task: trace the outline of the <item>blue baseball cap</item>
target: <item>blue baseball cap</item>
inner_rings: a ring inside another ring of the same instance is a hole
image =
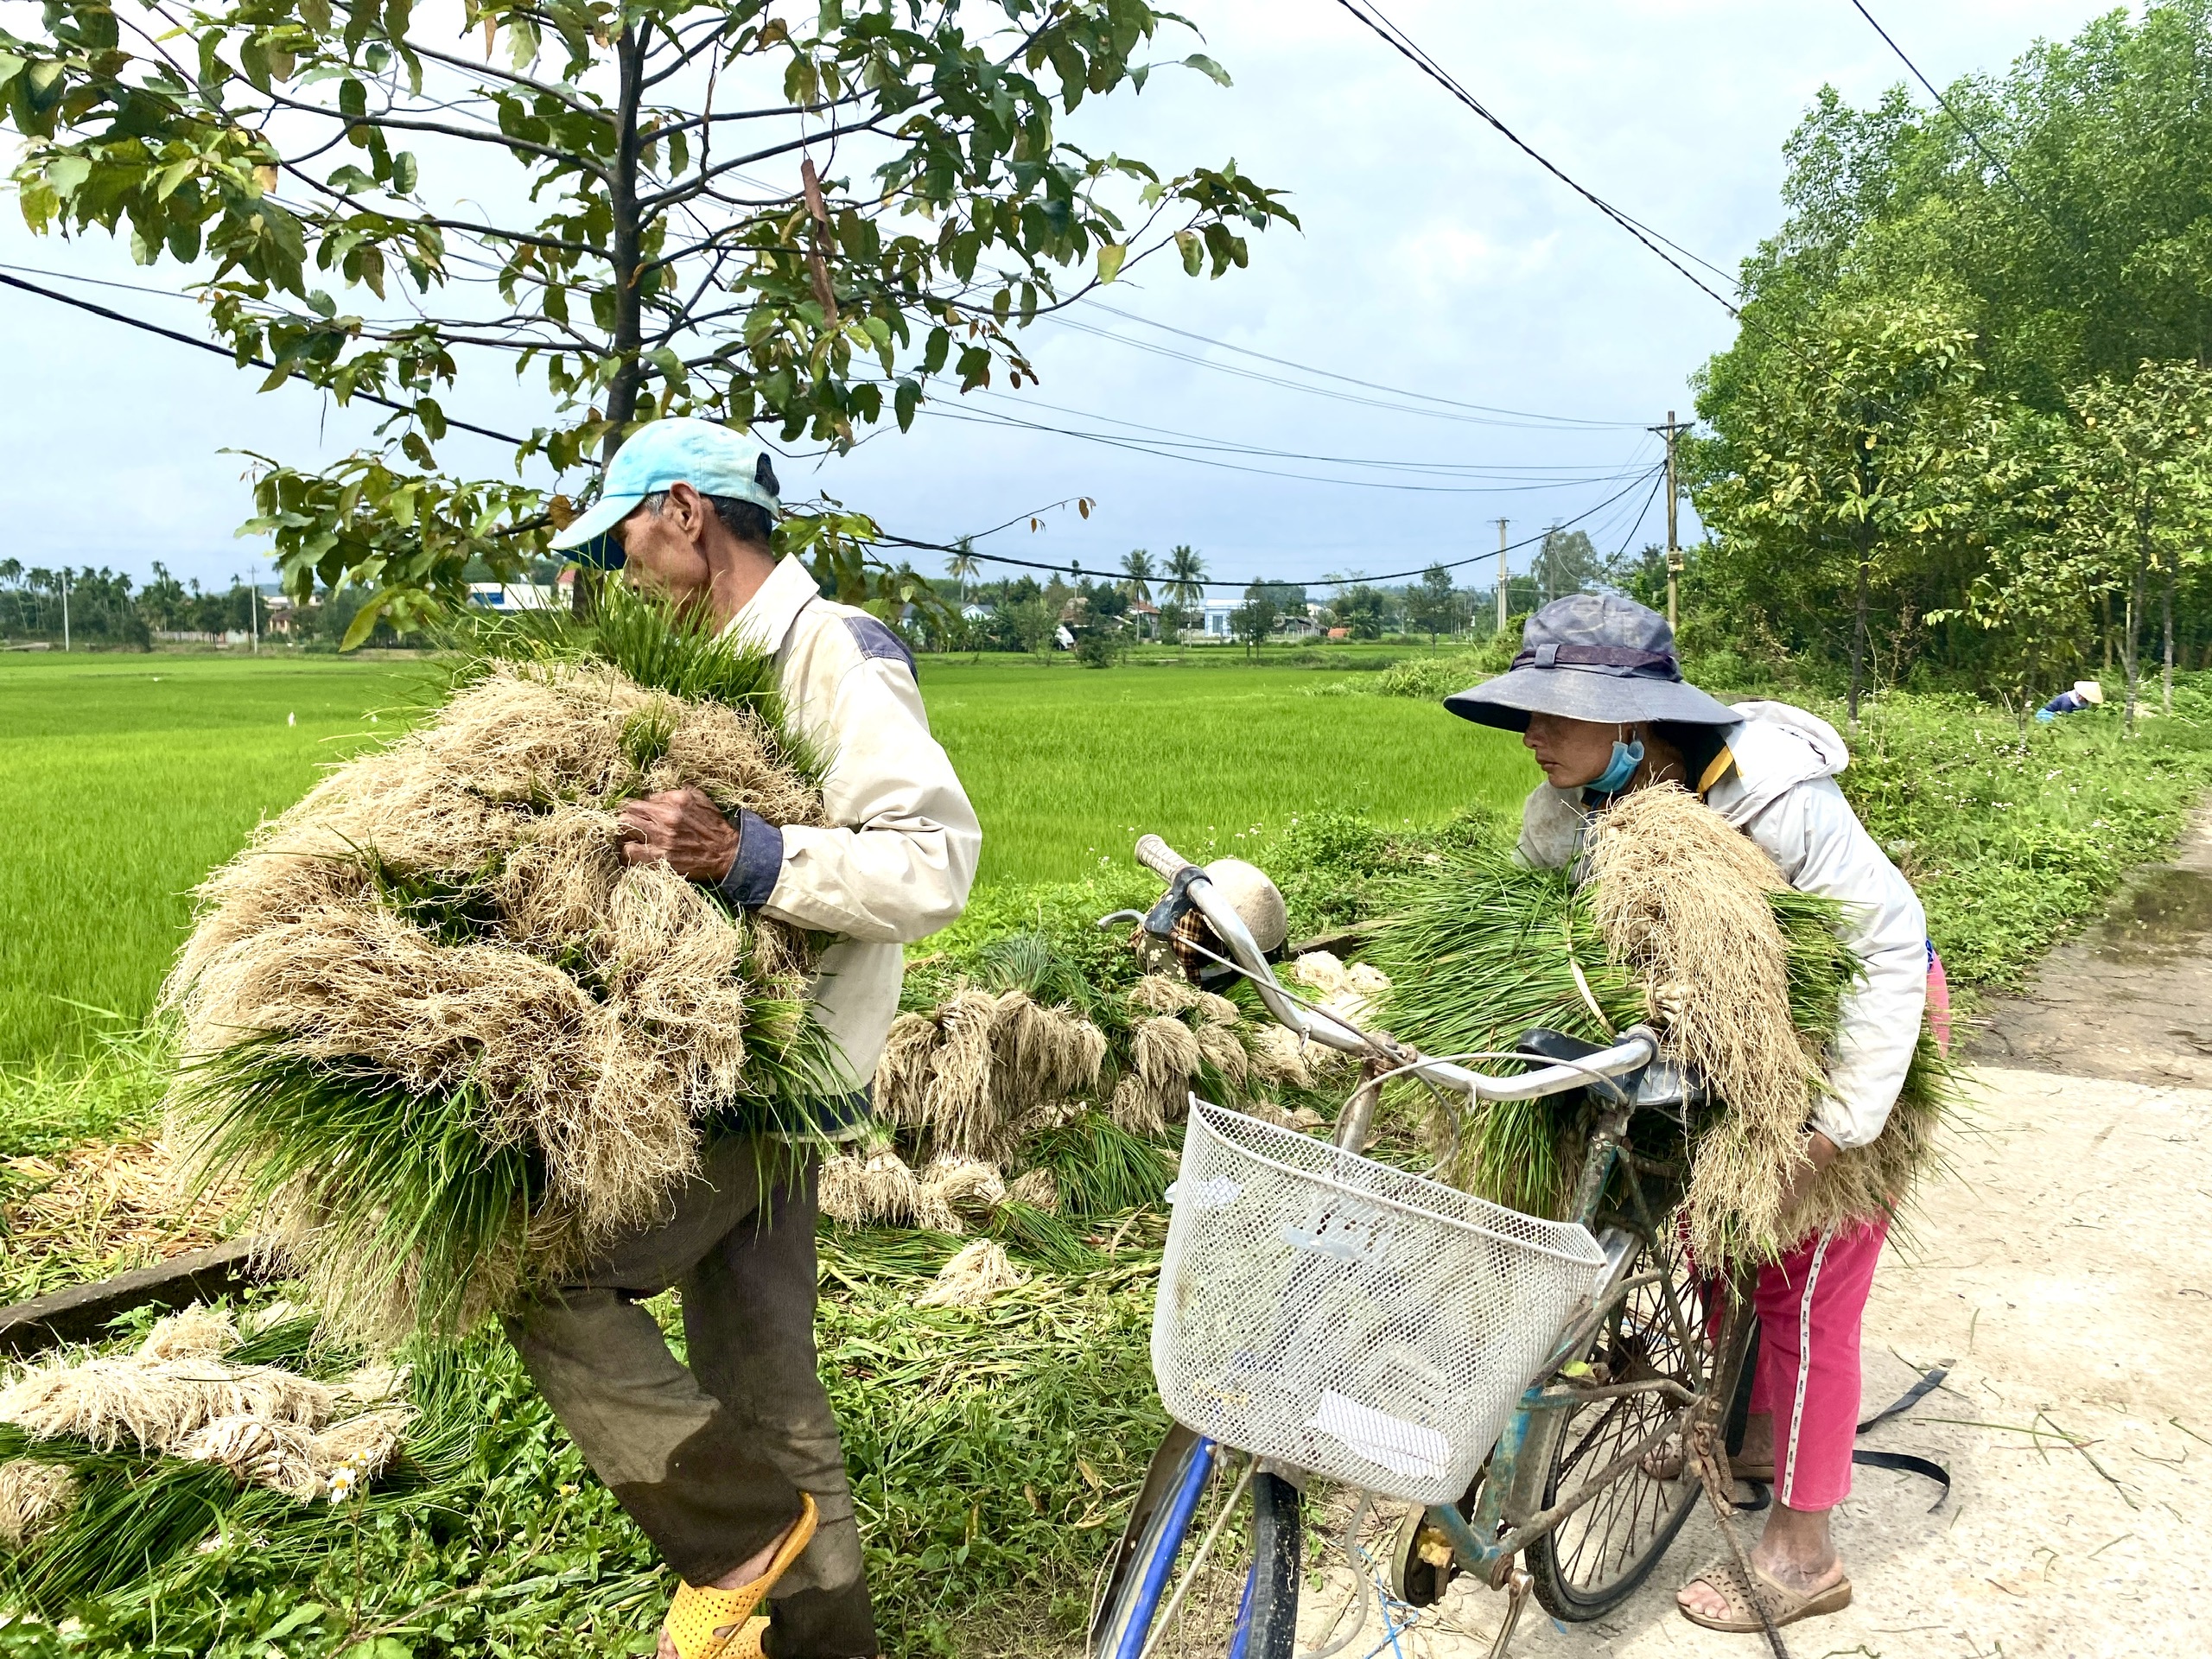
[[[777,481],[769,454],[747,430],[693,417],[668,417],[642,426],[624,444],[607,468],[598,501],[550,539],[555,550],[575,550],[601,540],[647,496],[686,481],[702,495],[741,499],[763,507],[772,518],[780,512]],[[607,562],[620,563],[620,549],[608,543]]]

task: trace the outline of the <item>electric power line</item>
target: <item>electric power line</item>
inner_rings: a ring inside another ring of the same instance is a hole
[[[1987,162],[2021,200],[2080,251],[2080,243],[2073,232],[2063,226],[2018,180],[2005,162],[1985,143],[1977,130],[1929,79],[1860,0],[1850,0],[1853,6]]]
[[[1173,447],[1158,447],[1151,441],[1034,422],[988,410],[962,410],[924,403],[916,412],[939,420],[1015,428],[1069,437],[1147,455],[1256,475],[1344,487],[1427,493],[1478,494],[1512,493],[1554,489],[1587,482],[1606,482],[1628,475],[1624,473],[1586,480],[1566,480],[1508,485],[1420,484],[1364,479],[1336,479],[1221,460],[1201,454],[1181,453]],[[1294,456],[1328,463],[1332,457]]]
[[[1566,184],[1728,312],[1742,328],[1758,334],[1840,388],[1853,391],[1833,369],[1750,315],[1744,308],[1719,294],[1664,250],[1668,248],[1733,284],[1738,295],[1745,291],[1742,282],[1590,191],[1513,131],[1395,24],[1384,16],[1367,0],[1337,0],[1339,4],[1548,172]],[[1900,412],[1885,398],[1866,396],[1865,401],[1898,419]]]
[[[123,314],[85,300],[54,291],[0,270],[0,283],[77,308],[110,321],[220,356],[235,366],[253,366],[274,372],[277,365],[261,358],[238,359],[231,350],[186,334]],[[461,420],[447,417],[447,426],[519,446],[527,440]],[[365,402],[411,416],[416,413],[413,406],[358,390],[351,394],[352,400]]]
[[[1624,556],[1630,543],[1634,540],[1665,482],[1663,463],[1658,475],[1654,479],[1652,489],[1638,509],[1635,518],[1630,525],[1614,557],[1616,563]]]
[[[1028,397],[980,388],[963,395],[1027,409],[1038,409],[1131,429],[1163,446],[1278,459],[1302,460],[1336,465],[1435,475],[1517,480],[1541,474],[1586,473],[1588,463],[1496,463],[1396,461],[1310,454],[1243,443],[1062,405]],[[1560,484],[1610,482],[1628,475],[1626,471],[1613,474],[1552,480]]]
[[[1563,416],[1474,404],[1361,379],[1235,345],[1117,308],[1093,297],[1084,296],[1083,304],[1135,323],[1237,354],[1367,390],[1492,416],[1503,416],[1537,424],[1599,429],[1618,429],[1635,426],[1637,423],[1600,421],[1586,417]],[[1121,339],[1103,330],[1090,330],[1113,339]]]
[[[1417,403],[1362,396],[1218,361],[1162,344],[1131,338],[1060,312],[1048,318],[1053,324],[1115,342],[1136,350],[1229,375],[1332,401],[1429,418],[1488,427],[1529,426],[1533,423],[1426,406]],[[1558,430],[1554,426],[1540,429]]]
[[[1542,168],[1568,187],[1734,316],[1740,319],[1741,309],[1670,254],[1668,248],[1730,283],[1736,281],[1729,274],[1594,194],[1520,137],[1370,2],[1363,10],[1361,0],[1338,0],[1338,3]]]
[[[1196,579],[1199,588],[1241,589],[1261,585],[1322,587],[1339,587],[1402,580],[1423,575],[1430,569],[1456,569],[1496,558],[1500,551],[1509,552],[1540,543],[1549,535],[1592,518],[1629,495],[1655,473],[1663,475],[1663,463],[1647,473],[1639,474],[1627,486],[1581,513],[1548,527],[1543,533],[1456,561],[1436,562],[1414,569],[1393,573],[1300,579],[1282,577]],[[987,553],[975,549],[971,543],[1023,522],[1018,518],[951,543],[928,542],[890,535],[880,537],[880,543],[919,550],[965,555],[978,561],[1071,575],[1081,580],[1085,575],[1079,562],[1050,563]],[[1109,568],[1087,573],[1109,581],[1122,574]]]

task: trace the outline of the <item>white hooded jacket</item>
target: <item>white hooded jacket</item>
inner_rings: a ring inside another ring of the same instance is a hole
[[[1743,722],[1725,729],[1725,747],[1700,780],[1700,798],[1769,854],[1793,888],[1843,902],[1841,937],[1865,964],[1865,978],[1843,998],[1840,1028],[1827,1056],[1832,1095],[1821,1098],[1809,1123],[1845,1149],[1873,1141],[1887,1121],[1919,1039],[1926,992],[1928,965],[1925,912],[1910,885],[1860,823],[1833,779],[1848,765],[1848,749],[1835,729],[1815,715],[1781,702],[1752,700],[1733,705]],[[1544,783],[1525,802],[1519,856],[1532,867],[1567,868],[1580,859],[1587,817],[1580,790],[1561,791]]]

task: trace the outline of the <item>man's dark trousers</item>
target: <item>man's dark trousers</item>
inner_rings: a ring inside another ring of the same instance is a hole
[[[816,1537],[772,1592],[767,1650],[779,1659],[855,1659],[878,1652],[860,1541],[835,1421],[817,1373],[815,1344],[817,1160],[779,1141],[728,1136],[710,1143],[701,1174],[677,1194],[664,1221],[620,1240],[601,1262],[506,1320],[508,1333],[533,1378],[593,1467],[677,1573],[691,1584],[709,1584],[765,1548],[799,1515],[801,1490],[814,1496],[820,1515]],[[640,1300],[674,1287],[680,1294],[690,1366],[678,1362]]]

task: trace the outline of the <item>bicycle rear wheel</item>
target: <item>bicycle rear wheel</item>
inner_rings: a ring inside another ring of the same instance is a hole
[[[1554,1617],[1574,1623],[1599,1618],[1637,1589],[1656,1567],[1697,1503],[1701,1490],[1693,1472],[1656,1479],[1639,1461],[1529,1548],[1525,1554],[1537,1599]],[[1595,1337],[1585,1359],[1605,1367],[1615,1383],[1666,1377],[1695,1395],[1734,1381],[1714,1375],[1722,1359],[1707,1325],[1706,1287],[1688,1277],[1673,1253],[1656,1250],[1647,1242],[1628,1268],[1629,1279],[1658,1272],[1661,1281],[1633,1290]],[[1517,1516],[1529,1516],[1556,1503],[1644,1440],[1679,1410],[1675,1404],[1657,1395],[1633,1395],[1542,1414],[1526,1446]]]
[[[1093,1608],[1087,1650],[1091,1659],[1291,1659],[1294,1647],[1300,1530],[1299,1492],[1286,1481],[1253,1468],[1251,1460],[1177,1427],[1157,1451],[1125,1529],[1105,1566]]]

